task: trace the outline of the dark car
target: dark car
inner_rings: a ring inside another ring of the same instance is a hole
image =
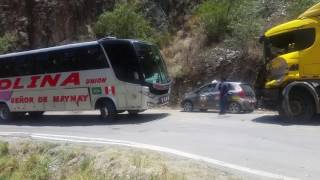
[[[219,90],[220,82],[214,80],[213,82],[205,85],[191,92],[186,94],[181,103],[183,110],[187,112],[191,112],[195,110],[206,111],[209,109],[219,110],[219,106],[220,94]],[[231,113],[249,112],[253,112],[256,106],[256,99],[255,94],[251,86],[247,84],[238,82],[226,82],[229,88],[227,101],[228,111]]]

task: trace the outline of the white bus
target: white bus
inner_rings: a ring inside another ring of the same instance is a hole
[[[170,79],[163,59],[158,48],[156,46],[143,42],[135,40],[128,40],[112,38],[106,38],[97,41],[73,44],[29,51],[0,55],[0,121],[7,121],[19,115],[41,116],[46,111],[67,111],[100,110],[102,119],[111,120],[117,113],[127,111],[131,114],[136,114],[153,106],[168,103],[170,90]]]

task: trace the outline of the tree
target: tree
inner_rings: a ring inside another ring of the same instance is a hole
[[[16,40],[14,35],[8,33],[4,35],[5,36],[0,37],[0,53],[5,53],[9,51],[11,47],[13,47]]]
[[[97,22],[95,25],[95,32],[98,37],[102,37],[110,35],[111,36],[115,36],[119,38],[129,38],[140,39],[150,41],[155,41],[152,37],[155,31],[151,26],[149,21],[145,19],[142,15],[138,13],[136,5],[133,3],[123,3],[125,4],[120,4],[116,6],[116,7],[113,11],[109,11],[104,13],[99,17]]]

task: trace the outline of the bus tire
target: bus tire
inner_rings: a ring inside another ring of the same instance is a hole
[[[44,112],[45,111],[40,111],[36,112],[29,112],[29,116],[32,118],[41,118],[43,116]]]
[[[100,107],[101,117],[102,120],[108,121],[110,122],[114,120],[117,114],[116,108],[115,107],[113,103],[109,101],[103,101],[105,102],[101,103]]]
[[[7,122],[11,120],[12,120],[13,116],[12,112],[10,110],[7,105],[3,104],[0,104],[0,122]]]
[[[142,111],[136,110],[128,110],[129,115],[132,116],[136,116]]]

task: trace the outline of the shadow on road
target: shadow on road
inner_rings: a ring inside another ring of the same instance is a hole
[[[299,125],[316,126],[320,126],[320,116],[318,116],[314,117],[311,121],[305,122],[285,122],[277,115],[267,115],[251,120],[254,122],[268,124],[272,124],[284,126]]]
[[[41,118],[35,119],[31,119],[27,117],[14,120],[10,122],[2,123],[0,125],[4,125],[25,126],[58,126],[62,127],[75,126],[85,126],[108,125],[120,125],[137,124],[141,124],[162,119],[170,115],[166,113],[160,113],[158,114],[140,114],[135,116],[131,116],[127,114],[120,114],[116,119],[111,122],[104,121],[97,115],[45,115]]]

